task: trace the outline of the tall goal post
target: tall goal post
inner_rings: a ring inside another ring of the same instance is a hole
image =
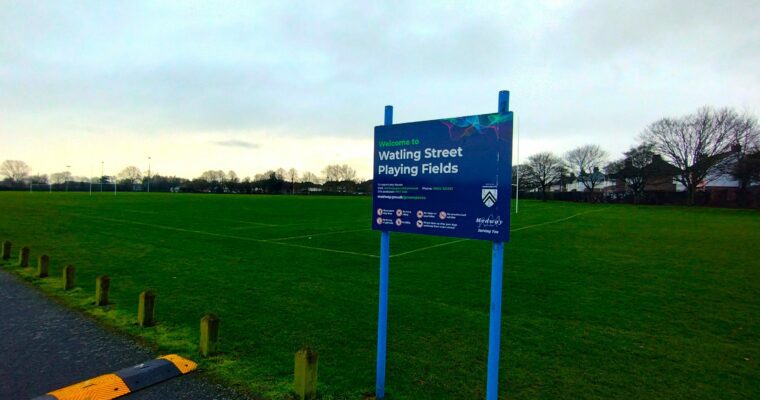
[[[92,195],[92,186],[99,186],[100,192],[104,192],[104,185],[110,192],[110,190],[109,186],[113,185],[113,194],[116,195],[117,193],[117,183],[104,183],[101,182],[97,183],[92,183],[91,186],[90,191],[90,195]]]
[[[117,193],[117,183],[113,182],[115,183],[99,183],[99,184],[101,188],[101,192],[103,192],[103,188],[104,184],[107,188],[109,185],[113,185],[113,194],[116,195]]]

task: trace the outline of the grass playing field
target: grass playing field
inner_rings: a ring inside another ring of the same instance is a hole
[[[144,338],[161,349],[196,357],[199,318],[208,311],[221,316],[220,356],[201,362],[211,376],[267,398],[286,399],[292,384],[293,354],[305,344],[319,351],[319,391],[322,399],[357,399],[374,391],[377,310],[379,233],[369,230],[372,209],[369,197],[319,197],[156,194],[0,193],[0,237],[15,244],[31,246],[33,260],[43,252],[51,256],[51,279],[33,280],[30,272],[21,274],[64,302],[87,311],[106,324]],[[512,220],[512,241],[506,246],[500,392],[511,399],[581,399],[641,398],[742,399],[760,398],[760,214],[755,211],[694,208],[614,206],[522,201]],[[391,399],[484,399],[490,280],[490,243],[393,233],[390,284],[387,392]],[[147,287],[156,291],[158,327],[141,329],[135,325],[138,294]],[[91,305],[96,275],[110,275],[112,306],[97,309]],[[61,292],[59,273],[67,262],[77,266],[77,290]]]

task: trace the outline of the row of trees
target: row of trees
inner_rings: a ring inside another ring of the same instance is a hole
[[[291,193],[312,188],[323,187],[329,191],[355,191],[359,183],[356,178],[356,171],[346,164],[340,165],[336,164],[327,166],[322,172],[322,178],[308,170],[302,173],[293,168],[272,170],[240,179],[234,171],[210,170],[206,171],[199,177],[187,182],[184,186],[187,190],[200,191],[253,193],[257,192],[272,193],[286,192]]]
[[[639,136],[639,142],[624,153],[624,157],[608,163],[608,153],[596,145],[587,145],[571,150],[561,157],[549,152],[542,152],[530,156],[526,164],[521,166],[521,188],[540,190],[544,199],[550,187],[559,185],[563,191],[568,183],[579,182],[591,193],[604,180],[610,178],[623,179],[634,196],[640,197],[651,178],[666,176],[672,176],[687,189],[692,204],[699,185],[721,176],[730,177],[738,182],[739,190],[746,191],[752,183],[760,183],[760,129],[756,116],[726,108],[718,109],[704,106],[692,114],[676,118],[664,118],[650,124]]]
[[[31,184],[62,184],[66,182],[77,181],[85,181],[89,179],[85,177],[75,177],[68,171],[57,172],[49,175],[43,174],[31,175],[32,168],[26,162],[19,160],[5,160],[0,166],[0,176],[4,177],[4,181],[11,186]]]
[[[579,147],[567,152],[563,157],[558,156],[551,152],[541,152],[530,156],[526,164],[519,166],[521,174],[520,189],[525,190],[538,189],[546,199],[546,193],[552,186],[559,185],[561,190],[566,190],[568,185],[579,181],[587,190],[592,192],[605,179],[605,175],[600,172],[600,166],[604,166],[609,154],[597,145],[590,144]],[[513,169],[514,175],[518,169]]]
[[[560,157],[550,152],[541,152],[530,156],[525,164],[520,166],[521,176],[520,188],[524,190],[539,189],[545,200],[547,191],[554,186],[567,191],[567,185],[577,182],[592,194],[604,180],[611,178],[625,180],[627,189],[636,197],[640,197],[652,178],[672,176],[685,187],[692,203],[699,185],[720,176],[732,177],[738,182],[740,190],[745,191],[755,182],[760,182],[760,130],[756,116],[726,108],[719,109],[704,107],[691,114],[675,118],[664,118],[649,124],[639,136],[639,143],[629,149],[622,158],[609,162],[609,154],[598,145],[588,144],[569,151]],[[122,184],[128,188],[138,184],[149,184],[155,191],[167,191],[173,188],[195,191],[218,192],[266,193],[293,192],[323,185],[330,191],[350,191],[356,189],[356,171],[346,164],[327,165],[320,177],[309,171],[300,173],[295,168],[271,170],[240,179],[234,171],[209,170],[192,180],[155,174],[144,178],[139,168],[130,165],[114,177],[96,177],[93,182]],[[45,175],[30,176],[31,168],[23,161],[7,160],[0,165],[0,172],[11,185],[25,183],[61,183],[77,180],[85,181],[90,179],[72,177],[68,171]]]
[[[128,166],[115,176],[106,176],[89,178],[72,176],[70,172],[66,171],[45,175],[30,175],[31,169],[25,162],[17,160],[7,160],[0,165],[0,173],[10,186],[20,186],[30,184],[62,184],[68,182],[88,182],[120,185],[123,190],[131,190],[139,184],[141,190],[149,185],[151,190],[158,191],[182,190],[207,192],[274,193],[286,192],[294,193],[298,190],[324,186],[329,191],[353,191],[362,189],[355,170],[347,164],[329,165],[323,169],[321,177],[310,171],[299,172],[295,168],[271,170],[240,179],[235,171],[207,170],[198,177],[192,179],[156,174],[146,177],[138,167]]]

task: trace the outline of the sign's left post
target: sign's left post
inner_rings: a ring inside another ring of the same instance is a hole
[[[388,300],[389,263],[390,249],[390,232],[386,230],[381,230],[380,263],[379,296],[379,304],[377,346],[376,383],[376,398],[379,400],[385,398],[386,345],[387,343],[387,322]],[[393,121],[393,107],[389,105],[385,106],[384,125],[392,125]]]

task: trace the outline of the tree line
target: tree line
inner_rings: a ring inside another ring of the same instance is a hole
[[[647,185],[657,177],[669,176],[681,183],[687,192],[691,204],[700,185],[718,177],[730,177],[737,181],[740,191],[747,191],[754,183],[760,183],[760,130],[756,116],[727,108],[703,107],[692,113],[679,117],[666,117],[651,123],[638,135],[638,143],[625,152],[622,158],[610,161],[608,153],[598,145],[588,144],[573,149],[560,156],[550,152],[541,152],[531,155],[525,163],[513,169],[513,183],[520,172],[519,190],[538,190],[545,201],[547,191],[555,187],[561,191],[567,191],[571,184],[577,183],[587,192],[594,194],[605,180],[616,179],[625,181],[625,190],[636,198],[641,198]],[[44,175],[31,175],[31,169],[24,161],[7,160],[0,165],[0,175],[4,176],[6,186],[15,187],[31,184],[62,184],[68,182],[93,182],[99,184],[118,184],[125,190],[150,188],[155,191],[185,191],[227,193],[291,193],[323,190],[331,192],[371,192],[371,181],[358,182],[355,169],[345,164],[327,165],[319,176],[309,171],[300,172],[293,168],[272,170],[241,178],[233,171],[209,170],[192,179],[156,174],[146,176],[135,166],[127,166],[118,175],[89,178],[74,177],[67,171]]]
[[[200,176],[190,179],[174,176],[165,176],[157,173],[146,175],[137,166],[127,166],[114,176],[102,176],[89,178],[72,176],[68,171],[46,174],[31,175],[32,168],[24,162],[19,160],[6,160],[0,166],[0,175],[4,177],[4,182],[7,187],[24,188],[31,184],[47,184],[60,186],[75,183],[74,188],[84,188],[81,184],[116,185],[122,191],[136,190],[223,193],[296,193],[324,191],[328,192],[365,193],[371,192],[371,181],[359,181],[355,170],[347,164],[337,164],[325,166],[320,176],[310,171],[300,172],[294,168],[270,170],[250,176],[240,178],[235,171],[211,170],[204,171]]]
[[[578,147],[559,157],[551,152],[541,152],[531,155],[525,163],[513,169],[513,182],[517,179],[516,172],[520,171],[520,190],[538,190],[545,201],[547,191],[554,187],[566,192],[569,184],[580,183],[584,190],[593,194],[599,184],[610,178],[624,181],[626,189],[635,198],[641,198],[646,187],[655,178],[671,176],[685,187],[692,205],[699,186],[719,177],[728,177],[737,181],[739,191],[746,192],[752,184],[760,183],[760,131],[757,118],[749,113],[741,113],[729,108],[702,107],[693,113],[678,117],[667,117],[650,123],[638,137],[638,143],[625,152],[622,158],[610,161],[608,153],[599,146],[591,144]]]

